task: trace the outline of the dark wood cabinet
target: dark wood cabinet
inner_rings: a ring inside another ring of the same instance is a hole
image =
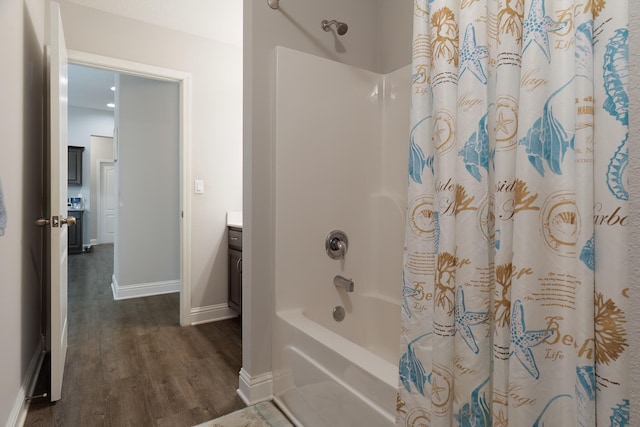
[[[83,249],[83,235],[82,231],[83,223],[83,215],[84,211],[80,210],[68,210],[68,216],[72,216],[76,218],[76,224],[72,226],[68,227],[68,254],[78,254],[82,253]]]
[[[235,311],[240,315],[242,314],[242,230],[231,226],[228,230],[229,236],[229,266],[228,301],[229,307]]]
[[[82,185],[82,168],[84,147],[68,146],[68,184],[77,185]]]

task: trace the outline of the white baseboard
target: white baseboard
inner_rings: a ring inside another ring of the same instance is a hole
[[[98,245],[98,239],[90,239],[90,246],[93,246]]]
[[[273,377],[271,372],[252,377],[243,367],[239,374],[239,387],[237,391],[238,396],[240,397],[247,406],[255,404],[262,401],[273,400]]]
[[[191,309],[190,314],[191,319],[190,324],[193,325],[223,320],[236,317],[239,315],[229,307],[228,304],[218,304],[216,305],[212,305],[201,307],[196,307]]]
[[[112,275],[112,291],[114,300],[121,300],[126,299],[159,295],[170,293],[180,292],[181,288],[180,281],[176,280],[155,282],[120,286],[117,282],[115,275]]]
[[[34,389],[38,378],[38,374],[44,359],[44,341],[40,340],[27,369],[23,383],[16,398],[10,415],[6,425],[8,427],[22,427],[26,419],[29,403],[25,400],[27,396],[32,395]]]

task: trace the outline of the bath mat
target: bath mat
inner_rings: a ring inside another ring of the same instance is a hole
[[[293,425],[279,410],[272,402],[260,402],[260,403],[247,407],[224,416],[195,426],[196,427],[289,427]]]

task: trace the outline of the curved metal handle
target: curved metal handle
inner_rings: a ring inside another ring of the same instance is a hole
[[[62,224],[67,224],[67,226],[72,226],[76,224],[76,218],[72,216],[71,216],[64,218],[63,216],[60,220],[61,225]]]
[[[236,267],[239,273],[242,273],[242,258],[239,258],[236,263]]]
[[[325,244],[325,248],[327,253],[330,258],[335,259],[344,259],[348,248],[348,239],[346,235],[343,231],[339,230],[334,230],[326,237]]]
[[[336,237],[330,240],[330,246],[331,250],[336,251],[343,251],[344,249],[343,241]]]
[[[35,224],[39,227],[43,227],[50,224],[50,220],[46,218],[41,218],[43,217],[36,219]]]

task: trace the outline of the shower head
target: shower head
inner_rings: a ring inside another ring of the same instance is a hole
[[[348,30],[348,25],[345,23],[339,22],[336,24],[336,28],[338,35],[342,35],[341,36],[346,34]]]
[[[322,29],[327,32],[331,30],[331,26],[335,26],[337,34],[341,36],[347,33],[348,29],[348,25],[345,23],[334,20],[329,21],[327,20],[323,20],[321,24],[322,25]]]

